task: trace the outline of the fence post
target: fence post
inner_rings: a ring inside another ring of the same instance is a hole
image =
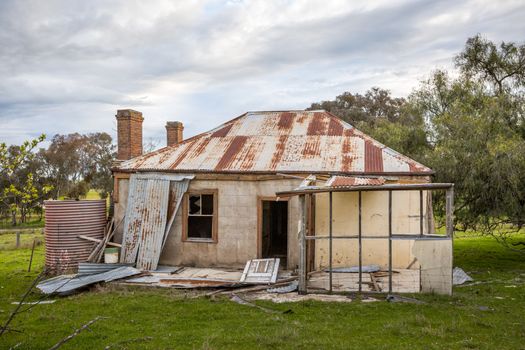
[[[20,231],[16,232],[16,248],[17,250],[20,246],[20,232],[18,232]]]

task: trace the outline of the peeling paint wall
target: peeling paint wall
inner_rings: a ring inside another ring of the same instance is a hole
[[[190,184],[189,190],[212,189],[218,189],[218,243],[182,242],[182,212],[178,213],[162,254],[160,263],[172,265],[216,266],[244,266],[247,260],[257,258],[257,227],[258,223],[257,202],[259,196],[275,196],[275,192],[292,189],[298,186],[299,180],[240,181],[239,181],[211,180],[192,180]],[[288,224],[288,267],[295,267],[298,262],[298,232],[296,223],[299,217],[298,198],[289,201]]]

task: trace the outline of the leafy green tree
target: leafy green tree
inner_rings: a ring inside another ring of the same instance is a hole
[[[373,87],[363,95],[357,93],[345,92],[337,97],[332,101],[325,101],[311,104],[308,110],[313,110],[324,109],[336,115],[354,126],[362,122],[373,124],[377,121],[383,119],[393,122],[399,119],[402,107],[406,101],[402,98],[393,98],[388,90],[385,90],[378,87]]]
[[[1,185],[0,198],[3,208],[8,210],[11,214],[12,222],[13,226],[17,224],[17,213],[21,213],[21,221],[24,222],[28,211],[40,202],[41,200],[52,189],[48,186],[39,187],[35,185],[35,175],[29,166],[35,157],[34,150],[40,142],[44,141],[45,135],[39,137],[30,141],[25,141],[22,145],[9,147],[4,143],[0,143],[0,179]]]
[[[74,133],[66,135],[55,135],[48,149],[40,151],[38,155],[42,162],[45,175],[53,185],[55,189],[53,193],[54,198],[59,198],[63,196],[71,198],[78,198],[84,196],[90,188],[97,189],[104,199],[112,189],[111,164],[115,156],[115,148],[112,142],[111,136],[106,133],[96,133],[85,135]]]
[[[311,104],[310,109],[327,109],[385,144],[433,168],[436,173],[435,182],[455,182],[456,196],[456,225],[459,230],[475,229],[491,235],[510,248],[516,249],[506,238],[519,231],[525,224],[525,45],[503,42],[498,45],[478,35],[467,40],[464,50],[456,56],[455,61],[459,75],[451,76],[447,71],[436,70],[414,90],[407,99],[392,98],[388,91],[376,87],[363,95],[345,92],[334,100]],[[436,209],[440,212],[439,204]]]
[[[513,42],[507,43],[502,41],[499,46],[479,34],[467,40],[465,48],[455,59],[457,67],[459,67],[462,73],[468,77],[475,78],[484,83],[490,84],[497,94],[501,94],[512,89],[522,89],[525,85],[525,45],[519,45]]]
[[[426,125],[420,110],[407,103],[406,99],[392,97],[389,91],[374,86],[363,95],[346,92],[336,97],[334,101],[325,101],[318,103],[313,103],[308,110],[324,109],[334,114],[388,146],[419,161],[423,161],[429,148]]]
[[[523,127],[525,100],[522,93],[523,83],[520,77],[524,70],[519,64],[515,64],[516,56],[512,53],[519,47],[512,43],[500,45],[501,51],[497,51],[496,45],[477,36],[468,40],[464,51],[457,56],[456,63],[461,73],[456,79],[443,71],[436,71],[408,98],[409,102],[424,115],[429,126],[429,140],[433,147],[427,162],[436,172],[436,181],[456,183],[456,223],[460,229],[475,229],[491,235],[510,247],[507,239],[511,234],[520,230],[525,223],[525,141]],[[508,67],[514,67],[511,72]]]

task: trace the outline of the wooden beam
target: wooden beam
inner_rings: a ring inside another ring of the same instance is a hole
[[[94,242],[99,243],[103,240],[100,239],[97,239],[95,238],[82,235],[77,236],[77,237],[82,239]],[[107,242],[106,245],[117,247],[121,248],[122,246],[122,245],[117,243],[111,242]]]

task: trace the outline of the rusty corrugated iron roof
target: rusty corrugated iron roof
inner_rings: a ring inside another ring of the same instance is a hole
[[[393,173],[400,174],[432,174],[431,169],[383,145],[327,111],[282,111],[280,112],[248,112],[211,130],[188,139],[179,144],[163,148],[154,152],[122,162],[116,170],[125,171],[151,171],[249,173],[304,173],[383,174]]]
[[[381,177],[378,178],[362,177],[334,176],[326,182],[326,186],[333,187],[337,187],[360,186],[379,186],[385,184],[385,179]]]

